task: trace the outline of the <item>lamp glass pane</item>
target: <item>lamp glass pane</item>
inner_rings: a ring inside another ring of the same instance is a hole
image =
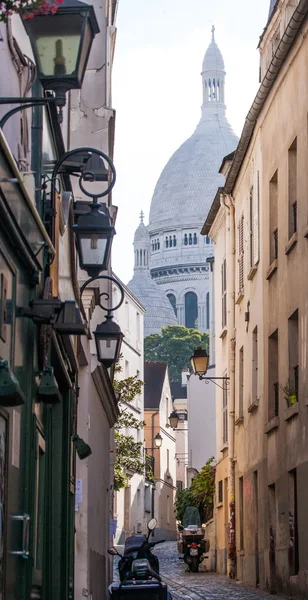
[[[208,357],[206,356],[202,357],[194,356],[194,357],[191,362],[192,362],[193,368],[195,373],[206,373],[208,366]]]
[[[91,45],[93,36],[91,27],[89,22],[87,21],[82,42],[81,52],[79,61],[78,70],[78,78],[81,82],[86,67],[86,63],[88,55]]]
[[[178,423],[179,419],[178,416],[173,416],[175,417],[171,417],[169,418],[170,426],[173,428],[177,428]]]
[[[116,354],[118,340],[116,339],[100,339],[98,340],[99,352],[99,359],[113,362],[115,358]]]
[[[55,76],[72,75],[76,73],[78,55],[81,38],[83,19],[82,15],[56,15],[45,16],[41,18],[33,19],[32,24],[32,30],[33,40],[36,45],[37,53],[37,57],[40,75],[47,76]]]
[[[79,239],[81,256],[80,259],[81,264],[86,265],[91,265],[96,266],[103,265],[105,260],[105,256],[107,247],[107,239],[91,233],[91,237],[84,237],[81,235]]]

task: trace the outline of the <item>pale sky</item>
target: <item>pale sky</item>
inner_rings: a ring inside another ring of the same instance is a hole
[[[113,193],[113,203],[119,207],[113,246],[113,270],[127,284],[133,273],[133,238],[141,209],[145,214],[145,223],[148,223],[149,208],[155,185],[164,166],[173,153],[193,132],[200,118],[202,98],[201,66],[205,52],[211,40],[211,26],[215,24],[215,38],[224,58],[226,74],[226,93],[227,117],[236,134],[240,136],[245,118],[258,88],[259,64],[258,41],[267,20],[270,0],[167,0],[120,0],[117,21],[117,36],[113,78],[113,106],[116,110],[116,132],[114,161],[117,173],[117,180]]]

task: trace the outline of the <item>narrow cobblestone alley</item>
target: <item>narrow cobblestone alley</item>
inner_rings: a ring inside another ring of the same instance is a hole
[[[168,542],[155,548],[155,554],[159,557],[161,573],[172,594],[173,598],[181,600],[252,600],[270,599],[270,595],[263,591],[245,586],[240,583],[234,581],[225,576],[220,575],[200,569],[199,573],[194,573],[186,572],[186,565],[183,561],[179,559],[176,542]]]
[[[266,600],[270,600],[271,596],[267,593],[255,588],[243,585],[224,576],[211,572],[207,572],[201,568],[198,573],[194,573],[186,572],[186,565],[183,561],[179,559],[176,542],[166,542],[165,544],[155,547],[155,553],[159,559],[160,563],[160,572],[163,579],[167,584],[174,600]],[[115,559],[114,564],[115,577],[117,580],[117,564],[118,560]],[[276,600],[285,600],[287,598],[275,595]]]

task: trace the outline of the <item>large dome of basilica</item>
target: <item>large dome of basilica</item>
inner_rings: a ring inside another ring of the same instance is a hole
[[[223,58],[214,38],[214,29],[211,43],[206,51],[202,66],[203,97],[202,114],[200,121],[191,137],[185,141],[169,160],[162,172],[155,188],[151,205],[149,221],[149,232],[158,231],[170,227],[175,228],[178,224],[193,225],[202,225],[219,186],[223,184],[224,178],[218,172],[223,158],[235,149],[238,140],[225,115],[224,92],[224,79],[225,75]]]
[[[128,286],[140,300],[146,309],[144,324],[146,334],[159,332],[161,327],[176,323],[191,328],[196,328],[203,332],[210,330],[210,317],[209,266],[207,259],[213,256],[214,249],[210,239],[201,235],[201,229],[218,188],[224,183],[224,178],[219,171],[223,158],[235,150],[238,140],[226,117],[225,94],[225,74],[223,57],[216,43],[213,26],[211,43],[207,49],[202,64],[202,83],[203,99],[201,118],[192,136],[183,143],[170,159],[163,170],[156,185],[152,199],[148,227],[144,223],[142,218],[134,238],[135,260],[134,275]]]

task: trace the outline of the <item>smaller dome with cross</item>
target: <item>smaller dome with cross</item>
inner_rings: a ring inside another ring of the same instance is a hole
[[[140,218],[140,222],[135,232],[134,239],[134,243],[144,241],[149,239],[149,236],[147,228],[144,223],[144,214],[142,210],[139,217]]]
[[[224,61],[221,52],[216,43],[215,38],[215,28],[213,24],[212,31],[212,39],[210,44],[206,51],[203,62],[202,67],[202,74],[207,71],[211,72],[221,72],[219,71],[225,72]]]

